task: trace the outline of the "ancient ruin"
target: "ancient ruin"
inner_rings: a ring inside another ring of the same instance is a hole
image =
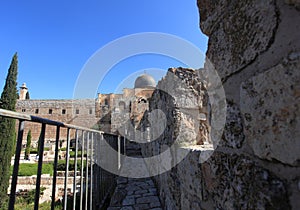
[[[219,1],[197,0],[200,14],[200,28],[209,38],[206,62],[203,69],[171,68],[163,79],[156,86],[150,75],[143,75],[138,78],[133,89],[124,89],[123,94],[99,94],[97,99],[81,100],[18,100],[18,111],[75,124],[97,126],[107,132],[126,134],[128,138],[137,139],[133,131],[122,125],[124,120],[129,120],[135,129],[144,132],[137,137],[146,140],[140,145],[141,155],[145,157],[154,156],[163,152],[176,142],[177,150],[169,150],[170,164],[176,161],[178,150],[186,151],[187,155],[182,161],[170,170],[153,177],[163,208],[168,210],[195,209],[300,209],[300,130],[299,108],[300,100],[300,3],[296,0],[268,0],[262,2],[258,0],[236,1],[223,0]],[[226,121],[222,131],[213,124],[214,97],[218,97],[218,93],[207,93],[213,82],[200,73],[213,69],[218,72],[225,92],[226,100],[225,113]],[[150,162],[146,162],[149,172],[157,171]],[[152,111],[160,109],[163,113],[158,112],[151,115]],[[51,130],[47,137],[52,138]],[[40,134],[34,133],[36,139]],[[217,133],[221,138],[216,140]],[[159,123],[151,124],[151,120]]]
[[[199,0],[200,24],[201,29],[209,38],[207,54],[207,61],[204,68],[209,69],[213,65],[221,78],[226,96],[227,106],[226,123],[222,138],[211,157],[206,161],[200,164],[199,159],[204,151],[199,147],[181,148],[190,151],[187,157],[172,170],[154,177],[156,183],[159,189],[159,195],[165,209],[300,209],[300,183],[300,161],[299,121],[300,47],[299,36],[300,28],[299,1],[293,1],[229,1],[225,0],[217,2],[203,0]],[[154,94],[150,104],[149,110],[159,106],[170,114],[172,125],[160,138],[151,144],[142,146],[143,155],[152,155],[163,151],[162,144],[170,144],[177,134],[178,124],[182,119],[183,112],[172,116],[173,101],[168,99],[162,103],[160,98]],[[166,77],[159,85],[171,86]],[[182,71],[182,79],[188,78],[189,71]],[[174,92],[180,92],[178,87]]]
[[[28,90],[25,83],[20,88],[20,96],[15,108],[19,112],[45,118],[70,124],[99,129],[107,133],[117,133],[119,125],[123,122],[125,116],[129,120],[134,124],[138,125],[144,113],[148,108],[148,101],[152,94],[156,85],[154,80],[149,74],[143,74],[136,78],[136,79],[134,88],[126,88],[123,90],[123,94],[105,94],[99,93],[97,99],[26,99],[25,96]],[[28,123],[25,131],[24,140],[26,140],[26,136],[29,129],[32,131],[32,137],[35,142],[38,140],[40,133],[40,124]],[[46,140],[50,143],[54,141],[56,132],[55,127],[50,126],[47,130],[46,135]],[[67,131],[66,129],[61,131],[65,138],[61,140],[66,140]],[[72,138],[74,138],[74,133],[72,133]]]

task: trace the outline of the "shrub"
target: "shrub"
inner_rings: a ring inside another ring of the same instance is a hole
[[[70,151],[70,157],[74,158],[75,156],[75,151]],[[80,151],[78,151],[77,157],[81,157],[82,152]],[[86,157],[86,151],[84,154],[84,157]]]
[[[38,154],[38,150],[36,147],[35,149],[31,148],[30,150],[30,154]],[[50,148],[46,147],[45,146],[44,151],[50,151]]]
[[[28,160],[30,155],[31,143],[31,138],[32,138],[31,134],[31,130],[29,130],[27,135],[27,139],[25,153],[25,160]]]
[[[60,160],[58,161],[57,170],[60,171],[65,171],[66,169],[66,167],[65,160]],[[75,164],[74,166],[75,161],[73,160],[69,160],[69,171],[74,171],[75,169]],[[79,159],[77,162],[77,170],[81,170],[81,162]],[[84,159],[84,170],[86,167],[86,163]]]

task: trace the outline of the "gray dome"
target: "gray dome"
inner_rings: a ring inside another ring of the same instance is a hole
[[[137,80],[136,78],[134,88],[143,88],[156,87],[156,83],[154,79],[154,78],[147,74],[142,74],[141,76],[137,77]]]

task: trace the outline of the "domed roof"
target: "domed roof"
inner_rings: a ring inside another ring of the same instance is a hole
[[[143,88],[156,87],[156,83],[153,77],[147,74],[142,74],[141,76],[137,77],[137,80],[136,78],[134,88]]]

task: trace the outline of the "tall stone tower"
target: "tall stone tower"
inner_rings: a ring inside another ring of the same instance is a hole
[[[28,88],[26,87],[26,83],[23,83],[21,87],[20,88],[19,99],[21,100],[25,100],[26,99],[26,95],[28,91]]]

